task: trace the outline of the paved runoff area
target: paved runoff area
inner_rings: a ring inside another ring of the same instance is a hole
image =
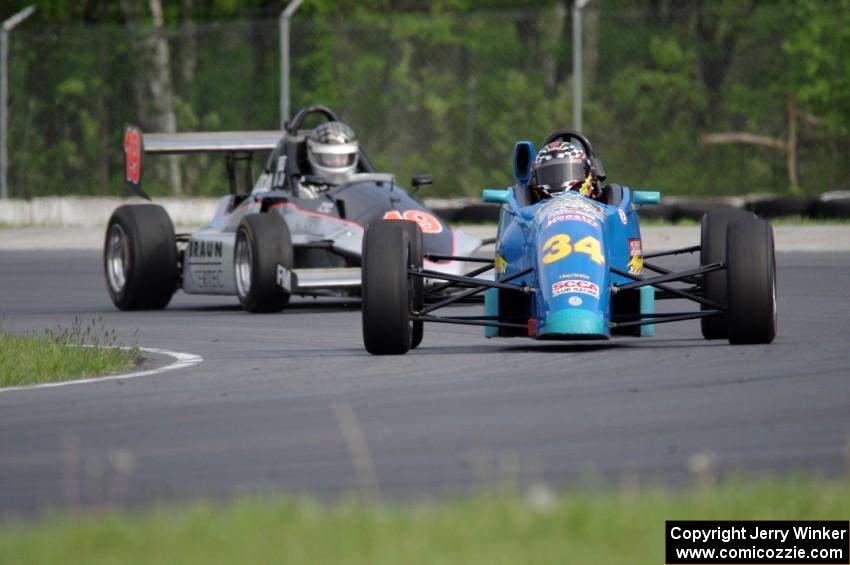
[[[358,300],[298,299],[280,314],[254,315],[243,312],[234,297],[189,296],[179,291],[165,311],[118,312],[108,298],[102,273],[101,230],[0,230],[0,318],[4,331],[27,332],[93,320],[116,332],[119,343],[199,355],[201,363],[130,379],[114,379],[83,385],[0,392],[0,515],[31,515],[53,508],[139,505],[200,497],[222,498],[268,491],[335,497],[374,488],[387,497],[440,497],[505,480],[520,484],[581,485],[583,481],[677,484],[724,476],[846,476],[850,462],[850,370],[848,364],[850,261],[848,227],[777,228],[779,334],[772,345],[736,346],[702,339],[697,321],[658,325],[654,338],[624,338],[603,342],[537,342],[525,339],[485,339],[479,327],[426,325],[422,346],[404,356],[374,357],[363,351]],[[647,227],[645,250],[698,243],[698,227]],[[695,265],[695,256],[681,256],[662,264],[678,269]],[[152,355],[140,370],[165,366],[174,359]],[[461,306],[456,314],[474,314],[481,306]]]

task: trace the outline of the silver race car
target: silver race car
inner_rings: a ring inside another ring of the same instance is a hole
[[[365,227],[375,219],[403,220],[412,230],[416,223],[423,234],[422,251],[430,270],[461,276],[467,268],[463,258],[472,255],[484,242],[452,228],[396,184],[393,174],[377,173],[349,127],[339,121],[333,111],[323,106],[311,106],[298,112],[285,131],[147,134],[132,126],[126,129],[124,138],[125,174],[129,188],[150,201],[141,186],[143,156],[150,154],[224,153],[231,194],[222,198],[209,225],[192,233],[175,233],[173,223],[163,207],[152,203],[123,205],[114,211],[107,226],[104,250],[104,267],[108,291],[113,303],[121,310],[162,309],[178,288],[189,294],[236,295],[244,308],[251,312],[273,312],[283,310],[292,295],[356,296],[360,293],[362,244]],[[255,152],[272,151],[255,182],[250,162]],[[323,116],[324,122],[311,129],[301,129],[306,116]],[[432,183],[429,175],[413,177],[414,188]]]

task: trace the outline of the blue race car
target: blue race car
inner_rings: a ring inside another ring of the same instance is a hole
[[[421,229],[413,222],[382,220],[371,222],[364,236],[362,270],[363,292],[363,333],[366,350],[374,354],[401,354],[420,345],[424,322],[481,325],[487,337],[528,337],[540,340],[604,340],[616,335],[652,336],[655,324],[699,318],[705,339],[728,339],[731,344],[771,343],[776,334],[775,262],[771,224],[738,208],[711,210],[701,220],[701,245],[661,252],[643,253],[637,207],[660,202],[659,192],[635,191],[617,184],[601,185],[607,176],[588,139],[574,130],[559,130],[548,136],[539,155],[530,141],[517,142],[513,158],[514,185],[504,190],[484,189],[483,201],[502,204],[494,259],[423,254]],[[700,265],[677,273],[647,261],[663,256],[699,252]],[[483,266],[463,275],[451,275],[423,268],[423,260],[480,262]],[[436,310],[484,295],[484,313],[472,316],[435,315]],[[698,310],[659,313],[655,309],[657,300],[683,299],[700,306]],[[566,175],[571,182],[561,183],[554,178]]]

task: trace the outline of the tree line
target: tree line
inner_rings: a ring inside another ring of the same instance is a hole
[[[673,194],[721,195],[761,192],[808,194],[848,188],[850,130],[850,0],[592,0],[584,9],[584,124],[614,181]],[[510,184],[510,153],[517,138],[540,142],[552,129],[572,126],[572,1],[555,1],[405,0],[305,0],[292,23],[292,108],[319,102],[334,107],[355,130],[378,168],[396,173],[403,185],[411,174],[430,172],[436,179],[431,195],[474,196],[484,187]],[[12,196],[26,197],[55,194],[114,194],[122,192],[121,136],[124,123],[136,123],[147,131],[274,129],[279,126],[279,58],[277,17],[285,2],[262,0],[85,0],[42,0],[34,17],[12,32],[10,47],[10,187]],[[226,191],[223,162],[208,156],[176,159],[149,158],[144,183],[155,194],[215,195]],[[0,7],[0,17],[7,18],[28,2],[9,2]]]

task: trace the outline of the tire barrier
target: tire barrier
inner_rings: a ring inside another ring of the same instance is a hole
[[[751,211],[766,219],[797,217],[830,220],[850,220],[850,191],[826,192],[819,197],[800,197],[757,195],[712,198],[671,196],[663,197],[660,205],[643,207],[638,211],[641,219],[672,222],[687,220],[698,222],[706,210],[722,207],[732,207]],[[11,226],[104,227],[115,208],[130,201],[117,198],[52,197],[29,200],[0,200],[0,224]],[[494,223],[498,222],[500,207],[496,204],[485,204],[470,198],[437,199],[424,198],[424,204],[446,221],[452,223]],[[205,225],[213,215],[218,202],[216,198],[201,198],[187,199],[161,198],[156,203],[163,205],[176,225]]]
[[[705,212],[720,208],[732,208],[750,211],[765,219],[792,218],[807,218],[829,220],[841,220],[850,219],[850,192],[825,193],[821,198],[754,195],[743,197],[721,197],[715,198],[693,197],[674,197],[662,198],[662,204],[654,206],[644,206],[639,209],[639,216],[643,220],[673,222],[688,221],[699,222]],[[500,206],[495,204],[470,203],[466,200],[459,200],[454,203],[450,200],[441,200],[436,206],[430,206],[432,210],[448,222],[457,223],[494,223],[498,221]]]

